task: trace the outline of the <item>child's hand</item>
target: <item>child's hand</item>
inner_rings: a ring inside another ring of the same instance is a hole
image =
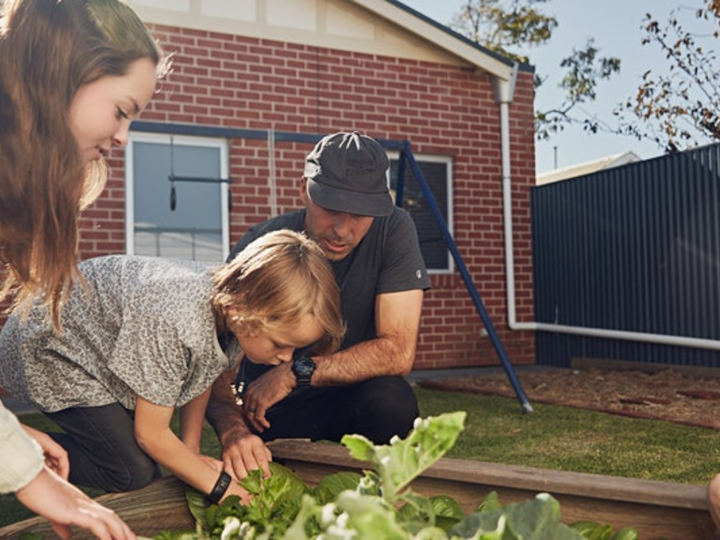
[[[213,457],[201,454],[199,454],[199,458],[206,464],[212,468],[215,471],[219,473],[223,471],[223,462]]]
[[[240,498],[242,505],[247,505],[251,499],[251,495],[243,488],[239,485],[234,478],[227,490],[223,499],[230,495],[236,495]]]

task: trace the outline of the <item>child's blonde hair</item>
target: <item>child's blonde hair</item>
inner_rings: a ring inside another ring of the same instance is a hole
[[[289,230],[280,230],[266,234],[252,242],[231,261],[217,270],[214,276],[215,293],[213,299],[213,305],[217,312],[226,315],[230,310],[240,308],[233,322],[241,324],[247,331],[272,330],[298,323],[306,315],[312,316],[323,330],[323,337],[313,346],[316,354],[328,354],[338,349],[345,331],[341,313],[339,291],[330,265],[319,246],[305,235]]]

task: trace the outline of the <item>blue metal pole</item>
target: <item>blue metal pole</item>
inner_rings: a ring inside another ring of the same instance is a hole
[[[406,161],[404,158],[404,153],[401,148],[400,157],[398,164],[398,172],[396,190],[395,198],[395,202],[396,206],[402,208],[403,203],[404,191],[404,182],[406,165]]]
[[[449,231],[446,223],[431,191],[413,155],[408,141],[404,141],[400,156],[399,173],[404,171],[404,161],[407,160],[431,209],[466,286],[497,353],[500,358],[503,367],[520,402],[523,412],[532,413],[533,409],[527,398],[523,389],[479,294],[457,248],[456,244]],[[402,187],[404,179],[398,174],[398,192],[402,193]],[[397,198],[398,206],[401,206],[402,198]]]

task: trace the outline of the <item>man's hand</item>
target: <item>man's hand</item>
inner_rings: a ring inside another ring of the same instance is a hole
[[[253,429],[260,433],[269,428],[270,424],[264,415],[268,409],[288,396],[296,385],[295,376],[292,372],[290,363],[285,363],[277,366],[265,373],[249,385],[243,397],[243,408],[245,419]]]
[[[222,456],[224,470],[236,479],[240,480],[246,477],[251,470],[262,469],[264,478],[270,476],[269,462],[272,461],[272,454],[260,437],[256,435],[238,429],[226,432],[222,440],[223,451]]]
[[[260,437],[254,434],[245,414],[248,406],[246,396],[242,396],[246,404],[242,408],[236,404],[236,399],[231,390],[231,384],[236,374],[226,371],[213,383],[211,398],[209,402],[206,415],[215,429],[223,449],[222,455],[223,467],[226,472],[238,480],[246,477],[249,471],[256,469],[261,469],[267,478],[270,474],[269,463],[272,459],[272,454]],[[289,372],[289,377],[295,377]]]

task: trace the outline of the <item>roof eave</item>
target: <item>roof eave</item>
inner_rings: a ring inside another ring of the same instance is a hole
[[[504,81],[510,81],[513,76],[514,62],[476,44],[435,21],[395,0],[350,0],[354,3],[400,26],[406,30],[427,40],[476,67]]]

